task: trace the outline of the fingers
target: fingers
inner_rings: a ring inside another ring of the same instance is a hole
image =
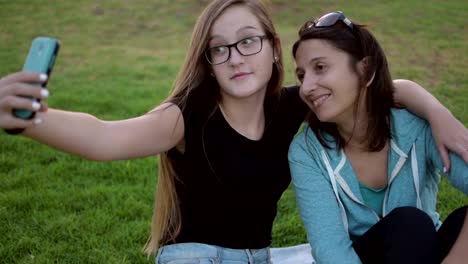
[[[37,85],[47,81],[47,75],[43,74],[26,72],[18,72],[6,76],[0,79],[0,127],[5,129],[26,128],[39,124],[42,120],[39,118],[35,118],[31,120],[25,120],[20,118],[16,118],[13,114],[13,109],[18,109],[36,112],[42,112],[47,111],[47,105],[37,102],[30,98],[44,99],[48,98],[49,94],[48,90]]]
[[[460,135],[459,133],[456,138],[452,140],[452,143],[450,147],[450,151],[456,154],[462,158],[467,165],[468,163],[468,130],[464,129]],[[449,150],[447,149],[448,145],[446,146],[442,144],[437,144],[438,151],[439,151],[442,162],[444,166],[444,172],[448,172],[450,169],[451,163],[449,155]]]
[[[450,169],[450,164],[451,166],[448,150],[444,147],[446,146],[441,145],[437,145],[438,150],[440,154],[441,159],[444,167],[443,170],[444,173],[447,173]]]
[[[8,112],[9,111],[15,109],[19,109],[33,111],[38,111],[42,109],[41,103],[36,101],[37,100],[31,100],[30,98],[15,96],[6,96],[8,97],[0,98],[0,105],[3,110]]]
[[[48,107],[46,103],[45,102],[41,102],[41,108],[37,111],[40,112],[46,112],[48,109]]]
[[[19,72],[4,76],[6,77],[0,79],[0,87],[8,85],[15,83],[43,83],[47,80],[47,76],[48,75],[39,73],[23,72]]]
[[[0,118],[0,123],[2,128],[5,129],[25,129],[31,127],[33,127],[39,125],[43,122],[42,119],[36,116],[34,119],[26,120],[18,118],[16,118],[11,114],[9,115],[1,115]]]
[[[456,149],[453,151],[457,154],[464,160],[467,165],[468,163],[468,129],[465,128],[462,132],[461,135],[456,142],[457,142]]]
[[[461,147],[461,149],[459,153],[458,153],[462,158],[465,162],[467,165],[468,163],[468,146],[466,147]]]
[[[32,97],[40,99],[44,99],[48,98],[49,94],[48,90],[44,88],[34,85],[23,83],[11,83],[13,84],[6,85],[2,87],[0,84],[0,98],[4,98],[5,97],[14,95],[15,96],[21,96]]]
[[[7,129],[23,129],[37,125],[42,123],[42,119],[41,119],[36,115],[34,119],[30,120],[26,120],[21,118],[17,118],[13,113],[14,109],[19,109],[26,110],[34,112],[43,112],[47,110],[47,106],[45,105],[27,98],[15,96],[11,96],[1,99],[5,102],[0,102],[0,105],[2,105],[2,109],[0,113],[0,127]]]
[[[29,84],[23,83],[13,83],[3,86],[3,88],[0,84],[0,108],[3,113],[0,114],[11,113],[12,109],[21,109],[33,111],[43,111],[48,108],[43,108],[41,104],[32,100],[31,98],[35,98],[43,100],[48,98],[49,94],[48,90],[44,88],[37,86]]]
[[[46,99],[48,96],[48,90],[38,87],[26,87],[29,85],[25,85],[17,84],[25,87],[20,87],[15,90],[19,91],[21,96],[17,96],[16,94],[11,95],[0,95],[0,115],[7,114],[11,114],[12,109],[19,109],[33,111],[37,111],[42,112],[47,110],[47,106],[43,103],[37,102],[36,100],[32,100],[31,97],[42,99]],[[28,96],[30,97],[23,97]]]

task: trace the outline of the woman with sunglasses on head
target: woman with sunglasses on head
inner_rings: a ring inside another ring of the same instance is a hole
[[[36,74],[19,73],[8,76],[0,81],[0,127],[25,129],[22,134],[61,150],[92,160],[108,161],[160,155],[158,183],[151,236],[145,249],[148,254],[158,251],[157,264],[169,261],[211,260],[215,263],[222,260],[236,260],[240,263],[268,263],[273,221],[277,211],[277,203],[290,181],[287,153],[289,144],[305,117],[308,108],[300,100],[297,87],[286,89],[281,87],[283,72],[281,48],[279,39],[263,1],[247,0],[215,0],[208,5],[200,16],[195,26],[187,56],[176,80],[172,93],[163,104],[146,114],[129,120],[103,121],[88,114],[49,109],[43,104],[31,108],[31,102],[16,95],[41,97],[40,89],[25,83],[43,81]],[[458,142],[462,140],[464,132],[455,118],[420,86],[408,81],[399,81],[397,94],[403,104],[430,119],[441,114],[445,119],[434,118],[435,127],[452,127]],[[38,112],[37,117],[29,122],[11,116],[11,109],[30,109]],[[429,104],[419,104],[411,94],[428,98]],[[454,143],[440,132],[442,145]],[[430,108],[440,109],[431,114]]]
[[[466,262],[468,243],[468,222],[466,206],[454,211],[442,224],[436,211],[436,199],[440,175],[444,168],[428,123],[407,111],[395,108],[394,89],[385,55],[378,42],[364,26],[353,23],[340,12],[333,12],[315,21],[307,22],[299,32],[299,38],[293,46],[293,53],[296,63],[296,73],[300,83],[300,97],[311,108],[307,120],[309,125],[302,130],[292,142],[289,153],[290,167],[300,213],[305,225],[314,256],[318,263],[442,263],[459,263],[462,258]],[[464,193],[468,194],[468,166],[459,155],[451,154],[452,168],[444,172],[451,183]]]

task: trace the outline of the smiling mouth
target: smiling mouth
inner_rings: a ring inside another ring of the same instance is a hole
[[[312,101],[312,105],[315,107],[313,108],[318,108],[328,99],[330,95],[328,94],[320,96],[319,97],[313,100]]]

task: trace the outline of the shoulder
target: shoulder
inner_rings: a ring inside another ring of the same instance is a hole
[[[289,156],[292,157],[296,156],[298,153],[303,152],[304,147],[306,144],[306,140],[304,132],[304,129],[298,133],[293,139],[289,147]]]
[[[153,124],[158,122],[158,125],[165,125],[168,123],[172,124],[173,123],[180,123],[182,124],[184,122],[180,122],[180,118],[184,118],[181,115],[182,111],[181,111],[180,107],[172,102],[166,102],[156,107],[150,111],[146,114],[141,117],[146,118]]]
[[[290,145],[289,150],[289,156],[292,158],[297,157],[303,155],[313,155],[313,153],[319,152],[322,147],[313,130],[306,124],[301,131],[295,136]]]
[[[217,104],[216,98],[208,93],[204,87],[200,87],[185,94],[180,94],[168,100],[171,103],[177,106],[180,110],[184,118],[185,123],[204,123],[208,118],[213,113],[216,108]]]
[[[418,141],[424,142],[429,139],[432,138],[431,134],[431,130],[428,122],[421,118],[404,109],[396,109],[392,108],[390,117],[391,119],[391,136],[393,141],[404,151],[408,151],[415,142]]]
[[[392,108],[391,109],[391,116],[395,123],[396,124],[401,124],[410,122],[411,123],[421,123],[425,122],[425,120],[412,113],[406,109]]]
[[[427,129],[429,125],[427,121],[421,118],[405,109],[400,109],[392,108],[390,118],[391,116],[391,124],[392,134],[399,135],[417,134]]]

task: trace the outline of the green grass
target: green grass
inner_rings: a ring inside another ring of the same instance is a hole
[[[62,48],[48,87],[52,94],[48,102],[51,107],[89,112],[100,118],[112,120],[132,117],[144,113],[162,101],[168,93],[183,59],[195,18],[207,1],[202,0],[116,1],[107,0],[53,1],[0,0],[0,76],[21,69],[32,38],[38,35],[55,36],[61,40]],[[157,176],[157,163],[155,158],[103,163],[88,161],[59,152],[28,139],[0,134],[0,263],[153,263],[153,259],[147,259],[141,252],[149,231]],[[290,47],[296,36],[298,27],[307,19],[334,10],[343,10],[348,16],[368,25],[380,41],[388,56],[394,78],[406,78],[414,80],[426,87],[446,105],[464,124],[468,125],[468,75],[466,75],[468,47],[466,20],[468,5],[463,0],[439,1],[432,0],[394,1],[318,1],[300,0],[296,1],[276,0],[273,7],[275,22],[283,42],[287,84],[295,82]],[[282,246],[305,242],[305,234],[296,209],[293,191],[291,187],[283,196],[274,228],[273,246]],[[454,208],[468,203],[468,198],[442,181],[438,207],[444,218]]]

